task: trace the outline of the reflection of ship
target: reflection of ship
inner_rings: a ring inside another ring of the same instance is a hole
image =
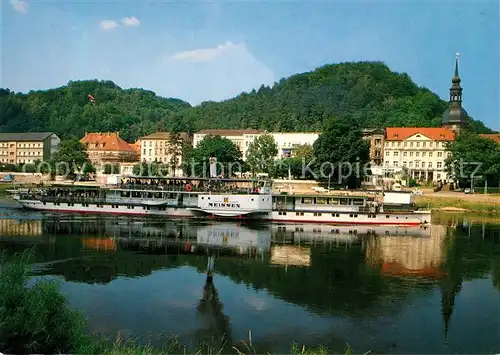
[[[271,241],[271,232],[268,228],[259,230],[251,229],[235,225],[236,224],[214,224],[197,229],[197,244],[238,248],[241,253],[245,252],[249,249],[255,249],[260,252],[269,250]]]

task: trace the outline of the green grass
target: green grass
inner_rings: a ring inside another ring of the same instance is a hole
[[[81,313],[68,307],[66,299],[60,291],[58,282],[52,280],[40,279],[31,286],[27,285],[30,278],[30,271],[29,264],[32,252],[28,250],[22,254],[7,256],[4,252],[0,256],[0,353],[54,353],[123,355],[158,355],[177,354],[218,355],[223,352],[222,347],[206,342],[199,343],[194,351],[181,344],[176,337],[171,337],[166,340],[163,346],[157,347],[150,345],[139,345],[133,340],[124,340],[119,337],[113,341],[98,335],[92,334],[88,331],[88,323]],[[327,348],[320,346],[316,348],[308,348],[294,344],[290,347],[290,353],[294,355],[321,355],[332,354]],[[237,355],[251,355],[261,353],[253,347],[251,331],[247,340],[232,348]],[[348,345],[344,354],[352,354],[351,349]]]

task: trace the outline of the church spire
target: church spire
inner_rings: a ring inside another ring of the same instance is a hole
[[[461,106],[462,100],[462,89],[460,85],[461,81],[460,77],[459,76],[459,63],[458,59],[459,57],[459,53],[456,53],[455,64],[455,68],[454,75],[452,79],[452,85],[450,89],[450,101],[449,99],[450,104],[453,104]]]

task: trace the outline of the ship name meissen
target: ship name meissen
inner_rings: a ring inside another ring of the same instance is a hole
[[[241,208],[239,203],[223,203],[213,202],[209,202],[208,205],[210,207],[215,207],[232,208]]]

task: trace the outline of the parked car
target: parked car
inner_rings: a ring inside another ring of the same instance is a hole
[[[464,191],[465,194],[470,194],[474,193],[474,190],[469,188],[465,188]]]

